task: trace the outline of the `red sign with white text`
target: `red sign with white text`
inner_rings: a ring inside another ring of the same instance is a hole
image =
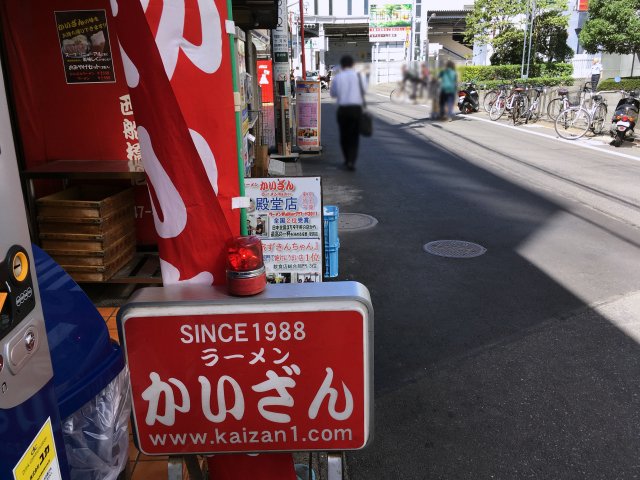
[[[273,68],[271,60],[257,60],[257,67],[258,85],[260,86],[262,94],[262,103],[273,103],[274,99],[273,92]]]
[[[369,390],[367,372],[367,317],[359,310],[332,311],[274,312],[156,317],[131,316],[123,322],[125,346],[131,375],[135,429],[139,448],[143,453],[160,455],[201,453],[330,450],[358,449],[364,447],[369,437]]]

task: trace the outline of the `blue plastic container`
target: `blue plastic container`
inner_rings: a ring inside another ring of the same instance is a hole
[[[324,240],[325,247],[334,247],[339,245],[338,230],[339,207],[329,205],[323,207]]]
[[[102,391],[124,368],[124,358],[120,347],[110,339],[108,329],[104,320],[91,301],[75,282],[48,254],[33,244],[34,258],[53,366],[55,387],[61,418],[65,419]]]
[[[338,246],[332,247],[325,247],[325,263],[324,278],[332,278],[337,277],[339,273],[338,263],[339,243]]]
[[[324,242],[324,257],[325,263],[324,278],[333,278],[338,276],[338,256],[340,243],[338,236],[338,230],[339,208],[335,206],[328,205],[323,207]]]
[[[53,382],[63,426],[63,437],[71,480],[115,480],[126,467],[128,459],[129,440],[128,423],[131,409],[130,382],[121,348],[110,337],[106,323],[91,301],[70,276],[46,253],[34,245],[33,252],[54,373]]]

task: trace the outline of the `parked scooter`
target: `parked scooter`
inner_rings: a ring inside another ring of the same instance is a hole
[[[321,90],[328,90],[330,86],[331,77],[332,73],[330,70],[327,75],[322,75],[319,77]]]
[[[609,144],[617,147],[621,146],[624,140],[630,141],[634,141],[634,131],[640,110],[640,100],[638,100],[638,91],[636,90],[630,92],[622,91],[623,96],[618,103],[613,116],[610,133],[614,140]]]
[[[474,82],[464,82],[464,88],[459,91],[458,96],[458,107],[461,113],[466,114],[479,111],[480,105],[479,98],[479,94],[476,86]]]

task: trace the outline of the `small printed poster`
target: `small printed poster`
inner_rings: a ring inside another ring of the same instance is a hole
[[[320,81],[298,81],[296,84],[296,94],[297,116],[298,125],[297,128],[297,142],[300,149],[304,151],[315,150],[319,150],[320,146],[320,114],[321,110],[320,105]]]
[[[115,82],[115,75],[110,45],[106,11],[102,10],[55,11],[55,19],[67,84],[99,83]]]
[[[247,230],[249,235],[255,235],[261,238],[263,245],[263,253],[268,283],[298,283],[322,281],[323,242],[322,231],[322,202],[320,177],[292,177],[288,178],[245,178],[245,195],[251,199],[247,214]]]
[[[15,480],[62,480],[54,438],[51,421],[50,417],[43,426],[29,447],[13,470],[13,475]]]

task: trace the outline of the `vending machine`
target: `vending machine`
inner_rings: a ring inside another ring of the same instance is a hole
[[[26,213],[17,164],[2,67],[0,62],[0,428],[0,479],[23,480],[59,480],[68,478],[66,459],[62,439],[61,426],[54,389],[52,364],[36,278]]]

